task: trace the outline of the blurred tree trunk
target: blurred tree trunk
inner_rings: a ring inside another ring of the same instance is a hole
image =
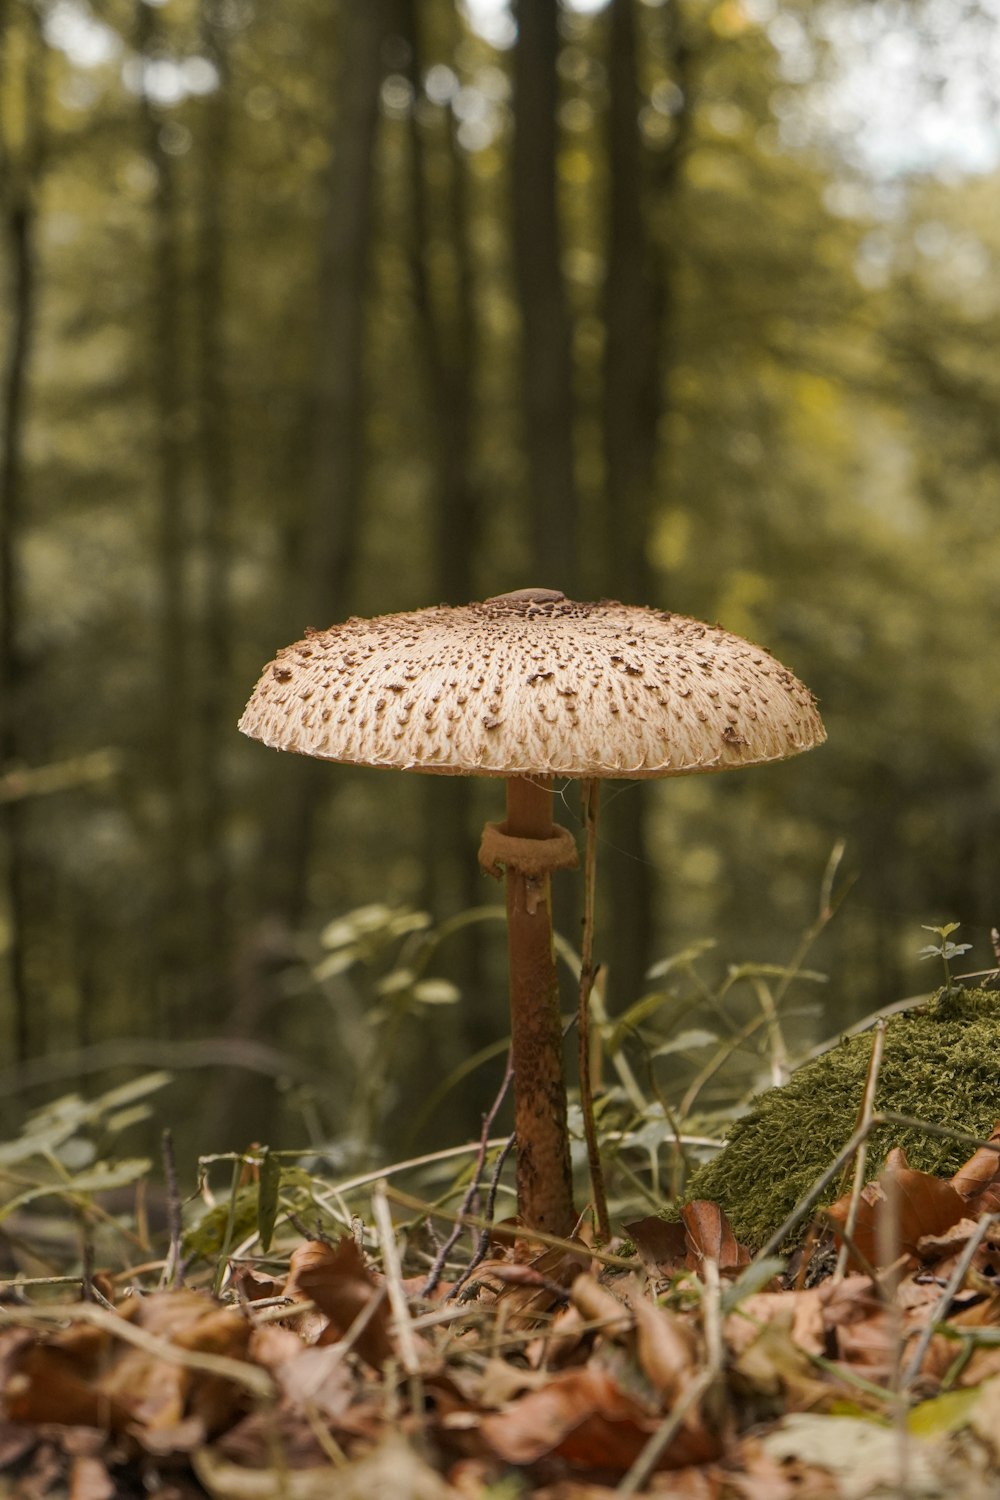
[[[557,194],[559,5],[556,0],[520,0],[516,7],[518,33],[513,62],[514,97],[513,184],[513,259],[522,319],[523,410],[528,466],[528,498],[531,509],[533,554],[538,574],[525,583],[560,589],[572,597],[578,589],[578,506],[574,467],[574,422],[572,325],[562,270]]]
[[[522,584],[562,589],[570,598],[580,596],[579,501],[575,476],[573,330],[562,267],[562,241],[558,210],[559,0],[519,0],[515,7],[518,30],[513,59],[512,230],[513,262],[521,313],[522,406],[527,460],[527,492],[530,509],[532,556],[536,573]],[[574,942],[578,940],[578,895],[567,881],[558,881],[552,890],[553,922],[557,930]]]
[[[605,292],[604,435],[606,489],[604,550],[611,594],[630,603],[657,603],[649,555],[651,522],[662,499],[657,460],[661,418],[669,398],[670,335],[669,316],[675,246],[657,246],[649,224],[650,163],[640,130],[638,0],[612,0],[610,13],[608,143],[609,206]],[[658,884],[648,850],[647,830],[652,788],[640,781],[609,802],[605,825],[608,842],[613,850],[614,878],[609,882],[611,919],[607,951],[611,991],[615,1004],[626,1005],[640,996],[652,957]],[[685,85],[673,141],[662,155],[655,183],[656,200],[668,219],[690,116],[689,90]],[[676,16],[670,16],[666,50],[676,82],[686,73],[686,60]]]
[[[155,699],[152,709],[161,800],[157,933],[158,961],[152,976],[161,1031],[168,1032],[179,1009],[187,969],[193,906],[190,887],[193,818],[190,800],[185,729],[190,722],[191,681],[188,631],[190,610],[187,570],[189,523],[185,494],[183,442],[184,402],[182,356],[182,284],[177,197],[173,159],[164,148],[163,121],[143,75],[139,104],[146,156],[155,176],[151,212],[151,278],[149,292],[150,371],[156,445],[155,461],[158,519],[157,662],[153,680]],[[145,70],[160,50],[159,11],[144,0],[136,0],[135,43]]]
[[[472,598],[480,530],[479,499],[471,476],[472,423],[477,349],[465,166],[455,139],[455,118],[446,107],[432,145],[427,143],[418,108],[410,112],[409,208],[410,222],[409,263],[429,426],[434,479],[433,550],[433,599],[458,605]],[[482,891],[470,826],[471,785],[465,778],[424,778],[425,906],[438,917],[475,904]],[[422,37],[416,0],[400,0],[400,31],[409,48],[409,75],[418,101],[424,69]],[[446,235],[449,270],[447,296],[442,299],[430,273],[432,225],[438,230],[438,246]],[[446,174],[434,201],[430,201],[428,157],[433,150],[446,160]]]
[[[638,80],[635,0],[611,0],[608,61],[609,103],[607,134],[609,193],[605,295],[605,343],[603,430],[605,458],[604,556],[609,594],[630,603],[653,602],[648,547],[656,467],[662,347],[662,301],[654,272],[646,214],[644,154],[639,125],[640,93]],[[608,802],[605,831],[614,862],[607,947],[610,992],[614,1002],[624,1006],[639,997],[651,956],[655,886],[646,835],[650,798],[647,784],[636,783]]]
[[[326,223],[321,246],[316,304],[318,335],[313,426],[313,459],[310,489],[302,519],[297,556],[287,592],[291,631],[301,633],[304,626],[320,629],[350,614],[360,533],[364,467],[364,433],[367,405],[364,376],[364,352],[380,98],[385,46],[393,30],[394,0],[368,0],[342,6],[337,44],[340,72],[329,175]],[[308,872],[317,817],[331,784],[328,772],[314,761],[292,761],[287,769],[288,800],[277,807],[268,836],[269,907],[295,926],[306,905]]]
[[[0,188],[7,273],[7,347],[0,394],[3,444],[0,453],[0,770],[24,757],[22,702],[26,670],[23,643],[24,428],[36,309],[35,197],[41,160],[39,39],[33,25],[16,24],[10,5],[0,4],[0,87],[4,102],[0,140]],[[22,1062],[31,1051],[30,998],[26,961],[27,931],[30,910],[26,821],[31,816],[24,801],[13,799],[0,806],[7,931],[7,964],[14,1058]]]
[[[220,84],[204,99],[200,153],[201,176],[194,285],[196,300],[195,331],[200,423],[198,441],[204,497],[202,522],[203,586],[199,674],[198,731],[199,800],[197,821],[202,962],[205,974],[223,975],[230,949],[232,891],[226,837],[229,815],[229,785],[224,771],[238,707],[232,700],[233,649],[230,563],[232,546],[233,460],[226,361],[227,259],[226,201],[230,144],[230,91],[225,35],[212,19],[216,8],[201,0],[201,47],[216,69]]]
[[[456,119],[450,108],[443,108],[429,140],[418,107],[410,113],[410,247],[411,284],[423,367],[434,477],[434,515],[433,599],[458,604],[473,598],[481,526],[480,499],[472,474],[472,435],[478,350],[466,164],[456,139]],[[473,786],[467,777],[423,777],[423,905],[439,920],[484,901],[483,879],[476,858],[478,831],[472,827]],[[446,969],[468,998],[452,1038],[453,1056],[436,1060],[443,1071],[480,1049],[496,1037],[492,1007],[481,1003],[483,946],[478,933],[471,929],[453,938],[443,956]],[[401,0],[401,31],[410,48],[410,79],[418,102],[425,68],[423,38],[416,0]],[[439,256],[442,237],[447,236],[448,268],[445,292],[432,275],[431,227],[436,227]],[[459,1090],[472,1130],[482,1101],[478,1075]],[[449,0],[448,13],[453,27],[457,17]],[[452,1105],[453,1116],[461,1111],[457,1099]]]

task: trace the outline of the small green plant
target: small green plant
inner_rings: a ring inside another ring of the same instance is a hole
[[[939,957],[943,964],[945,989],[948,994],[954,993],[961,988],[954,982],[948,962],[971,950],[972,944],[966,943],[957,944],[950,941],[950,935],[960,927],[960,922],[951,922],[939,927],[922,924],[922,929],[936,934],[940,940],[938,944],[929,944],[920,950],[918,957],[922,960]]]
[[[303,993],[318,988],[328,1001],[336,1021],[336,1063],[351,1086],[345,1090],[343,1113],[335,1128],[352,1164],[369,1160],[371,1151],[384,1145],[387,1117],[398,1099],[406,1056],[416,1028],[426,1024],[431,1013],[457,1004],[462,994],[452,981],[434,972],[441,946],[464,927],[485,921],[503,923],[506,909],[501,905],[472,908],[436,925],[428,913],[403,906],[393,907],[378,903],[358,908],[329,923],[318,936],[323,955],[311,966]]]

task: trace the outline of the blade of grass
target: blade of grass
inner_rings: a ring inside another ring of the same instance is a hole
[[[867,1134],[859,1145],[854,1164],[854,1176],[851,1200],[833,1280],[836,1284],[844,1279],[850,1251],[850,1245],[854,1235],[864,1182],[867,1161],[868,1139]],[[874,1102],[883,1053],[886,1027],[884,1018],[878,1024],[875,1031],[865,1086],[857,1120],[857,1128],[869,1126],[874,1111]]]

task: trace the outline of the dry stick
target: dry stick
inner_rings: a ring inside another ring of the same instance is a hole
[[[495,1164],[484,1211],[485,1227],[481,1229],[477,1245],[471,1260],[449,1294],[449,1298],[456,1297],[485,1258],[490,1246],[496,1198],[500,1179],[507,1158],[516,1143],[516,1135],[512,1134],[502,1148]]]
[[[758,1030],[767,1023],[767,1016],[763,1011],[755,1015],[731,1037],[727,1038],[691,1082],[678,1108],[678,1114],[683,1119],[690,1117],[695,1102],[702,1089],[739,1048],[746,1041]]]
[[[866,1139],[875,1125],[882,1122],[882,1117],[876,1115],[864,1126],[855,1131],[845,1146],[830,1165],[799,1200],[788,1216],[754,1257],[750,1265],[756,1265],[776,1254],[802,1218],[808,1214],[823,1195],[830,1184],[843,1170],[845,1165],[852,1159],[862,1141]]]
[[[906,1391],[917,1377],[935,1331],[946,1316],[952,1300],[961,1288],[976,1253],[990,1229],[1000,1221],[1000,1214],[983,1214],[974,1234],[970,1237],[927,1323],[922,1330],[911,1357],[901,1375],[901,1388]]]
[[[510,1223],[504,1225],[505,1234],[592,1259],[603,1265],[622,1267],[634,1271],[636,1266],[635,1258],[628,1258],[529,1226]],[[386,1193],[389,1199],[421,1214],[453,1222],[456,1217],[455,1211],[447,1211],[387,1184]],[[465,1224],[490,1231],[494,1226],[482,1215],[464,1214],[460,1216]]]
[[[384,1184],[378,1183],[372,1193],[372,1208],[382,1254],[383,1269],[387,1284],[389,1301],[392,1309],[404,1370],[409,1377],[419,1374],[420,1362],[405,1291],[402,1282],[402,1272],[392,1219]]]
[[[167,1216],[169,1232],[169,1248],[161,1279],[161,1288],[183,1286],[182,1243],[182,1219],[172,1133],[169,1127],[162,1131],[161,1143],[167,1204]]]
[[[484,1120],[476,1159],[471,1179],[459,1213],[464,1215],[472,1210],[473,1204],[478,1193],[492,1127],[513,1078],[512,1055],[509,1051],[506,1068],[499,1090]],[[459,1220],[438,1251],[421,1292],[422,1297],[430,1297],[438,1286],[448,1257],[463,1232],[463,1225]],[[511,1136],[501,1155],[504,1161],[513,1140]],[[495,1201],[495,1185],[492,1195]],[[486,1217],[491,1218],[493,1213],[488,1213]]]
[[[377,1183],[372,1193],[372,1208],[382,1254],[383,1269],[404,1371],[407,1381],[412,1417],[417,1426],[415,1438],[420,1447],[426,1447],[426,1435],[424,1423],[425,1397],[418,1349],[403,1281],[398,1247],[384,1183]],[[388,1368],[385,1373],[388,1381],[389,1373]]]
[[[583,820],[586,832],[584,900],[579,989],[578,1026],[579,1087],[591,1182],[599,1234],[604,1244],[611,1241],[611,1229],[593,1106],[590,1047],[590,999],[595,977],[593,957],[596,875],[596,837],[599,803],[599,783],[597,779],[588,779],[583,786]]]
[[[852,1194],[835,1272],[832,1279],[835,1283],[843,1280],[850,1252],[849,1247],[854,1235],[865,1177],[868,1149],[868,1136],[860,1142],[855,1159]],[[857,1127],[868,1127],[874,1112],[874,1101],[884,1048],[886,1022],[883,1018],[877,1024],[873,1038],[872,1048],[863,1096],[857,1121]]]

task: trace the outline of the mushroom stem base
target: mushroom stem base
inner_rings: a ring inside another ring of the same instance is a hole
[[[506,876],[513,1068],[515,1087],[515,1124],[517,1139],[517,1192],[519,1213],[529,1226],[562,1236],[571,1232],[577,1220],[573,1204],[561,1022],[552,935],[549,873],[529,873],[508,862]],[[512,840],[551,840],[553,836],[551,783],[546,779],[513,778],[507,782],[507,816],[505,830]]]

